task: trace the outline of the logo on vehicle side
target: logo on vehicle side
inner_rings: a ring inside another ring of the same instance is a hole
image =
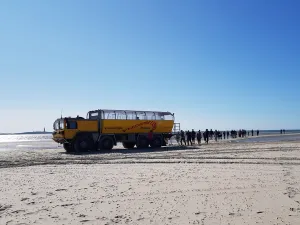
[[[142,122],[134,125],[130,127],[123,130],[123,132],[124,132],[134,129],[143,125],[147,125],[150,124],[152,128],[152,130],[155,130],[157,126],[156,122],[154,121],[144,121],[146,122]]]

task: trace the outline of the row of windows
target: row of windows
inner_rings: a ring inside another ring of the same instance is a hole
[[[173,120],[173,116],[171,115],[165,115],[157,113],[149,112],[126,112],[102,112],[101,118],[108,119],[128,120]],[[89,115],[89,118],[92,119],[98,118],[98,112],[94,112]]]

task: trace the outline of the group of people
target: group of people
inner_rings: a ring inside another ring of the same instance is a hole
[[[202,139],[203,139],[205,143],[207,143],[208,145],[209,140],[215,139],[213,140],[217,141],[221,139],[229,139],[229,137],[233,138],[242,137],[246,137],[247,135],[247,131],[243,129],[242,129],[238,131],[234,130],[228,131],[221,131],[217,130],[213,131],[211,128],[210,132],[207,128],[204,132],[199,131],[195,132],[193,128],[191,132],[189,130],[185,132],[182,130],[176,134],[176,140],[178,144],[183,145],[194,145],[197,139],[198,146],[199,144],[200,146]],[[254,135],[254,130],[248,131],[248,136],[250,136],[250,132],[253,137]],[[259,136],[259,130],[256,131],[257,136]]]

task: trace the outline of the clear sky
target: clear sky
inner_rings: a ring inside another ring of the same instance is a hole
[[[176,120],[186,129],[240,129],[282,129],[300,128],[300,41],[300,2],[295,0],[253,0],[249,1],[233,0],[189,0],[185,1],[165,0],[118,0],[43,0],[12,1],[4,0],[0,2],[0,132],[17,132],[47,129],[52,130],[52,122],[60,116],[61,108],[64,116],[86,115],[86,111],[99,108],[120,109],[156,110],[175,112]]]

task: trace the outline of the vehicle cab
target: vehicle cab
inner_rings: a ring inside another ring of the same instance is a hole
[[[55,120],[55,122],[53,124],[53,130],[54,130],[52,134],[53,135],[52,139],[56,142],[62,144],[65,142],[64,135],[65,124],[65,120],[62,118]]]

